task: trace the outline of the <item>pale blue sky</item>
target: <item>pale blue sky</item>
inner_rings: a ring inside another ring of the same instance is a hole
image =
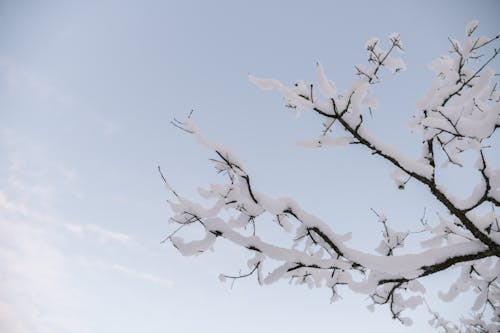
[[[215,1],[0,1],[0,332],[35,332],[267,332],[273,330],[299,332],[310,329],[362,332],[376,327],[385,332],[403,332],[384,307],[371,315],[362,296],[345,295],[345,300],[330,306],[328,289],[311,290],[282,283],[260,288],[254,280],[237,281],[233,289],[217,280],[218,273],[235,273],[246,264],[247,253],[222,243],[213,252],[194,258],[183,258],[171,245],[158,243],[171,229],[167,222],[170,212],[164,201],[169,198],[155,169],[160,164],[173,187],[187,195],[195,195],[196,187],[217,179],[207,159],[213,157],[185,134],[168,123],[175,117],[182,119],[193,109],[196,122],[207,137],[233,148],[244,160],[258,190],[271,194],[295,197],[304,207],[331,222],[338,232],[354,231],[353,244],[372,250],[378,243],[379,230],[369,207],[385,212],[391,221],[408,227],[417,224],[423,209],[437,211],[424,189],[411,185],[403,193],[392,186],[388,166],[355,147],[319,151],[298,149],[294,142],[315,137],[322,128],[318,118],[306,114],[298,120],[291,116],[276,93],[263,92],[247,81],[247,74],[276,78],[288,83],[298,79],[315,80],[315,63],[320,60],[331,79],[344,89],[353,80],[353,65],[365,61],[364,42],[375,35],[383,38],[395,31],[400,32],[406,51],[403,56],[409,70],[398,75],[384,74],[385,82],[374,90],[381,104],[371,125],[375,132],[412,156],[418,156],[418,137],[409,134],[406,124],[433,76],[426,64],[448,50],[447,37],[463,38],[465,24],[474,18],[480,21],[479,33],[489,35],[500,32],[498,1]],[[415,313],[415,325],[406,332],[428,331],[426,312]],[[443,310],[452,315],[462,308],[460,300]],[[448,283],[449,273],[432,283]]]

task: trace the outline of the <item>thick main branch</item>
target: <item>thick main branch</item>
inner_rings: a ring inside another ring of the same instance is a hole
[[[496,256],[500,256],[500,245],[476,227],[476,226],[466,215],[466,211],[458,208],[448,199],[444,193],[439,190],[432,178],[430,179],[415,171],[410,169],[402,164],[398,159],[385,152],[367,139],[360,133],[361,127],[359,126],[355,127],[351,126],[347,120],[343,116],[344,112],[339,112],[334,107],[334,115],[323,111],[319,112],[315,107],[315,111],[326,117],[337,119],[344,129],[348,132],[360,143],[372,151],[372,153],[380,156],[418,181],[427,186],[436,199],[444,205],[448,209],[451,214],[455,215],[474,236],[490,248],[494,252]]]

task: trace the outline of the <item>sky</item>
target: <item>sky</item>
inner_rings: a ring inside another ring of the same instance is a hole
[[[356,147],[321,150],[298,149],[296,141],[318,137],[322,121],[307,112],[297,119],[283,105],[280,95],[260,90],[248,81],[248,75],[272,77],[288,83],[298,79],[314,81],[316,62],[321,62],[330,78],[345,89],[354,78],[354,65],[365,61],[364,43],[373,36],[384,38],[395,31],[401,33],[407,70],[395,76],[386,72],[380,85],[373,89],[380,104],[369,124],[373,132],[413,158],[420,154],[418,137],[409,133],[407,123],[433,77],[427,64],[448,50],[448,37],[463,38],[465,25],[474,18],[480,21],[479,34],[492,35],[500,32],[498,1],[153,1],[12,1],[0,1],[0,331],[8,333],[83,332],[265,332],[275,330],[293,332],[326,328],[339,331],[364,332],[377,327],[386,332],[428,332],[426,309],[413,312],[414,326],[403,329],[383,307],[370,314],[366,297],[345,292],[343,300],[330,305],[330,290],[288,285],[286,281],[260,288],[254,278],[237,280],[233,286],[219,282],[219,273],[235,274],[245,269],[248,254],[221,241],[213,251],[196,257],[183,257],[169,244],[160,242],[174,227],[167,222],[171,213],[166,201],[171,198],[156,170],[158,164],[176,191],[197,198],[196,189],[219,179],[208,161],[213,155],[170,123],[174,118],[182,120],[194,109],[193,118],[205,136],[238,151],[258,190],[272,196],[292,196],[306,209],[329,221],[338,233],[353,231],[352,245],[369,251],[378,245],[380,229],[370,208],[386,213],[390,222],[405,228],[416,227],[425,207],[433,220],[439,208],[421,186],[410,183],[405,191],[398,191],[391,182],[389,166]],[[466,297],[435,309],[453,318],[467,309]],[[449,284],[453,271],[426,280],[433,287]],[[450,188],[465,193],[474,179],[449,183]],[[429,304],[436,300],[430,287]]]

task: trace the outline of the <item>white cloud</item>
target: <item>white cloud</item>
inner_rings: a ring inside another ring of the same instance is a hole
[[[86,256],[81,256],[78,260],[80,265],[84,267],[88,270],[106,272],[112,272],[120,274],[123,277],[128,277],[133,279],[142,280],[143,282],[155,284],[162,287],[172,288],[175,283],[171,280],[150,272],[146,272],[131,266],[117,263],[111,264],[107,263],[95,258],[90,258]]]
[[[49,112],[52,110],[64,110],[64,112],[71,112],[80,116],[86,121],[81,126],[88,126],[107,136],[111,136],[116,134],[122,132],[124,128],[122,122],[118,119],[103,115],[103,112],[99,111],[99,106],[90,106],[80,99],[78,95],[73,92],[66,90],[64,82],[58,82],[48,75],[42,72],[22,65],[14,60],[0,57],[0,80],[4,81],[10,96],[18,100],[32,100],[37,102],[36,107],[28,111],[31,112]]]
[[[74,223],[60,220],[55,214],[48,214],[43,212],[50,211],[56,201],[61,197],[72,195],[78,198],[83,197],[78,188],[79,176],[77,170],[59,161],[53,161],[45,158],[45,151],[38,143],[21,136],[12,130],[2,130],[0,134],[0,138],[9,155],[7,159],[8,163],[6,178],[6,189],[0,191],[0,210],[14,215],[33,220],[37,220],[51,223],[55,227],[61,228],[65,231],[82,236],[90,236],[104,243],[114,242],[124,244],[133,242],[130,236],[118,231],[114,231],[94,223]],[[8,199],[7,193],[14,197],[16,201]],[[50,181],[58,180],[57,184]],[[20,156],[19,151],[25,151]]]
[[[96,223],[72,223],[60,218],[52,208],[58,197],[41,190],[41,186],[37,183],[40,177],[31,177],[31,172],[21,161],[11,160],[8,172],[4,177],[6,186],[0,192],[0,332],[21,333],[87,332],[85,319],[79,317],[77,309],[82,306],[84,289],[76,281],[80,278],[74,274],[81,271],[82,263],[77,260],[79,251],[83,250],[86,256],[90,256],[90,261],[102,262],[92,270],[98,275],[112,272],[159,286],[169,288],[173,286],[173,282],[157,275],[134,268],[127,263],[123,264],[108,263],[105,258],[115,250],[121,252],[138,250],[137,244],[132,237],[122,232],[114,231]],[[48,182],[47,187],[53,187],[56,193],[66,193],[67,189],[59,187],[69,186],[65,182],[55,185]],[[97,259],[94,250],[104,255]],[[75,172],[71,177],[79,177]],[[52,161],[57,168],[57,161]],[[87,253],[88,248],[93,250]],[[72,244],[68,249],[67,244]],[[121,278],[117,276],[112,279]]]
[[[12,216],[23,219],[28,219],[32,221],[37,221],[41,223],[50,223],[52,227],[56,227],[61,228],[66,231],[81,236],[89,236],[93,237],[101,242],[106,243],[113,242],[123,244],[130,244],[133,242],[132,237],[124,233],[116,231],[94,224],[83,224],[62,222],[54,216],[38,212],[32,209],[28,209],[26,204],[11,200],[7,197],[6,192],[0,191],[0,211],[3,215]]]
[[[19,333],[29,333],[33,332],[33,327],[30,327],[30,323],[26,322],[24,316],[16,309],[9,303],[0,300],[0,332]]]
[[[153,274],[140,271],[123,265],[113,264],[111,267],[111,269],[129,276],[134,278],[168,287],[173,287],[174,283],[173,281],[163,278]]]
[[[12,333],[41,333],[58,331],[71,332],[78,332],[82,327],[76,317],[59,309],[71,309],[74,305],[72,300],[75,290],[69,285],[66,268],[66,259],[63,253],[53,242],[50,230],[42,223],[32,223],[37,221],[25,221],[21,218],[10,218],[0,210],[0,331]]]
[[[20,95],[34,97],[39,99],[58,103],[64,105],[69,105],[73,103],[73,99],[54,84],[50,78],[40,73],[17,64],[4,58],[5,59],[0,59],[0,67],[4,72],[4,77],[7,84],[8,91],[15,96]]]
[[[54,193],[66,193],[67,189],[48,183],[40,185],[39,181],[44,179],[44,170],[31,171],[20,159],[11,159],[6,173],[3,178],[5,186],[0,192],[0,332],[25,333],[85,332],[85,324],[74,309],[80,306],[77,302],[80,286],[74,284],[74,254],[63,247],[66,241],[71,241],[75,230],[92,237],[85,237],[84,242],[92,242],[97,238],[103,245],[111,242],[122,247],[132,239],[126,234],[110,230],[96,224],[83,225],[65,222],[53,210],[53,205],[57,197]],[[12,142],[13,148],[18,145]],[[69,186],[64,183],[58,186]]]
[[[132,285],[141,281],[163,287],[172,287],[172,281],[151,273],[136,269],[132,259],[118,260],[127,251],[134,256],[138,250],[144,250],[131,236],[119,231],[109,229],[103,221],[85,221],[86,215],[79,212],[64,218],[57,208],[71,200],[79,191],[80,179],[78,170],[64,163],[57,154],[50,154],[50,149],[29,135],[24,135],[14,129],[0,128],[0,147],[5,163],[0,172],[0,208],[0,332],[21,333],[90,332],[86,327],[89,318],[80,317],[80,307],[97,311],[99,304],[86,304],[93,299],[86,294],[99,293],[95,288],[106,288],[106,286],[95,286],[85,280],[85,267],[77,259],[83,255],[102,263],[89,273],[95,278],[111,277],[112,281],[129,277],[140,281],[131,280]],[[9,75],[7,79],[12,93],[22,96],[32,95],[47,102],[68,102],[48,80],[17,67],[7,65],[0,60],[0,76],[7,71]],[[103,127],[106,133],[112,134],[119,130],[119,126],[101,119],[93,119],[91,115],[88,120]]]
[[[12,201],[9,200],[4,192],[0,191],[0,212],[8,212],[14,214],[18,214],[27,215],[28,211],[25,205],[24,204],[16,203]]]
[[[80,305],[75,303],[80,293],[80,286],[75,285],[72,270],[75,266],[75,255],[62,247],[61,242],[71,240],[72,235],[79,234],[93,236],[83,239],[87,244],[97,238],[103,244],[111,242],[120,246],[129,245],[131,239],[128,235],[110,230],[94,224],[86,225],[61,222],[57,217],[32,210],[24,203],[12,199],[4,192],[0,190],[0,332],[25,333],[83,332],[85,324],[76,316],[77,311],[70,311]],[[171,286],[171,282],[155,275],[138,271],[126,266],[103,264],[115,271],[146,281],[164,286]]]
[[[130,243],[132,240],[130,236],[121,232],[113,231],[95,224],[85,224],[67,223],[63,223],[64,227],[70,232],[79,235],[84,235],[86,234],[90,235],[95,236],[102,242],[116,242],[124,244]]]

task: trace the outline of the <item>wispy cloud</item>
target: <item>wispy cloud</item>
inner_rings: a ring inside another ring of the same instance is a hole
[[[80,305],[75,302],[80,291],[78,286],[74,284],[74,254],[64,248],[64,243],[74,238],[76,229],[86,237],[82,241],[91,242],[96,238],[104,244],[112,243],[121,246],[130,242],[131,238],[123,233],[117,232],[95,224],[83,225],[67,222],[59,217],[53,210],[53,205],[58,196],[54,194],[67,192],[69,184],[64,182],[57,184],[47,183],[44,168],[57,169],[61,164],[56,161],[42,165],[38,170],[34,170],[15,154],[10,154],[22,143],[12,134],[7,141],[2,141],[2,148],[7,151],[6,159],[8,166],[0,179],[4,185],[0,192],[0,332],[25,333],[85,332],[85,324],[74,309]],[[68,177],[76,178],[78,174],[74,173]],[[34,156],[26,155],[26,160]],[[58,186],[66,186],[61,190]]]
[[[78,260],[80,265],[91,271],[96,271],[110,273],[116,273],[120,275],[120,280],[124,277],[140,280],[143,282],[148,283],[154,284],[162,287],[171,288],[175,285],[175,282],[171,280],[153,273],[144,271],[144,270],[128,265],[115,263],[110,264],[101,260],[96,258],[91,258],[86,256],[82,256],[78,258]]]
[[[0,61],[0,68],[4,73],[5,80],[7,84],[8,91],[13,95],[26,95],[40,99],[65,105],[69,105],[73,103],[73,100],[71,96],[63,92],[60,88],[56,86],[50,78],[34,70],[30,69],[3,58]]]
[[[13,201],[9,200],[4,192],[0,191],[0,212],[7,212],[13,214],[29,215],[29,212],[27,208],[24,204],[20,203],[17,203]]]
[[[0,191],[0,210],[19,217],[51,223],[55,227],[61,228],[65,232],[80,236],[90,236],[104,243],[114,242],[124,244],[129,244],[133,241],[130,236],[122,232],[116,231],[94,223],[76,223],[58,218],[56,214],[48,214],[44,211],[49,211],[59,197],[66,197],[70,194],[81,199],[82,195],[78,188],[79,176],[77,170],[59,161],[52,161],[44,158],[44,149],[39,144],[17,134],[12,130],[0,131],[1,146],[9,152],[15,152],[7,155],[8,164],[6,178],[6,187]],[[19,156],[17,152],[22,151],[25,147],[29,147],[23,156]],[[7,193],[14,194],[15,200],[8,197]],[[57,180],[58,184],[52,183],[51,179]]]
[[[76,281],[86,283],[80,275],[85,271],[77,258],[83,254],[93,261],[102,263],[89,273],[101,277],[105,276],[126,281],[127,277],[162,287],[172,287],[172,281],[137,268],[131,260],[119,260],[115,254],[129,251],[133,256],[140,247],[131,235],[108,227],[106,221],[93,220],[87,222],[85,214],[57,212],[57,208],[67,204],[72,198],[82,199],[80,170],[66,163],[60,151],[45,145],[30,132],[22,133],[20,129],[0,124],[0,149],[4,165],[0,166],[0,332],[21,333],[87,332],[85,319],[79,317],[79,309],[85,301],[79,296],[86,291],[97,292],[90,282],[85,288]],[[74,98],[47,76],[0,57],[0,84],[8,89],[4,95],[14,101],[35,101],[36,108],[26,110],[26,114],[44,111],[51,117],[50,110],[57,109],[73,112],[82,120],[82,125],[105,135],[113,135],[123,129],[118,122],[90,111],[78,99]]]
[[[24,221],[20,218],[12,218],[0,211],[0,331],[12,333],[23,333],[34,332],[41,333],[59,331],[76,332],[81,330],[82,326],[78,319],[70,313],[66,313],[59,309],[70,309],[74,306],[73,302],[75,291],[69,284],[66,268],[67,259],[62,252],[54,243],[49,229],[43,228],[46,224],[37,225],[35,220]],[[10,208],[14,207],[9,204]]]
[[[29,208],[24,203],[11,200],[8,198],[5,192],[0,191],[0,211],[3,215],[14,216],[40,222],[51,223],[53,227],[61,228],[70,233],[80,236],[84,236],[86,235],[94,237],[94,236],[100,241],[106,243],[111,242],[115,242],[123,244],[130,244],[133,242],[132,237],[124,233],[116,231],[94,224],[67,223],[52,215],[41,213]]]
[[[43,170],[34,175],[21,159],[6,157],[9,164],[7,175],[2,175],[4,188],[0,189],[0,332],[21,333],[87,332],[85,319],[79,317],[77,309],[82,306],[82,286],[74,283],[80,278],[74,275],[76,271],[82,272],[82,268],[90,268],[77,260],[83,251],[84,255],[89,257],[89,262],[99,263],[92,266],[93,270],[91,274],[105,275],[113,279],[125,281],[127,277],[164,288],[171,288],[174,282],[153,273],[145,271],[128,261],[118,264],[113,255],[114,251],[121,253],[129,250],[133,254],[141,246],[129,234],[107,228],[105,223],[76,223],[65,218],[61,218],[53,208],[59,196],[53,193],[66,193],[74,180],[78,178],[78,173],[68,167],[68,182],[47,183],[42,186],[38,181],[45,179]],[[43,166],[56,169],[62,165],[59,161],[53,161]],[[54,190],[50,193],[41,189],[45,186]]]
[[[113,231],[95,224],[84,224],[68,223],[64,223],[63,226],[70,232],[79,235],[91,235],[96,236],[102,242],[116,242],[124,244],[130,243],[133,240],[130,236],[121,232]]]
[[[131,277],[134,278],[153,283],[168,287],[173,287],[174,283],[173,281],[166,279],[150,273],[144,272],[125,266],[117,264],[112,264],[111,269]]]
[[[0,191],[0,332],[23,333],[85,332],[85,323],[75,315],[79,312],[70,310],[80,306],[74,302],[78,297],[80,286],[75,285],[72,270],[75,266],[75,255],[62,247],[61,241],[71,241],[77,233],[87,237],[81,240],[85,243],[94,242],[96,238],[103,244],[112,243],[117,246],[130,248],[131,236],[93,224],[85,225],[61,222],[57,216],[35,211],[24,203],[12,199],[4,191]],[[122,265],[102,263],[110,270],[152,283],[169,287],[173,284],[169,280]]]
[[[122,132],[124,129],[123,123],[118,119],[103,114],[100,110],[100,105],[88,105],[75,91],[68,91],[67,86],[64,82],[59,82],[55,79],[46,73],[26,66],[15,60],[0,56],[0,80],[6,86],[6,91],[13,99],[21,101],[35,101],[37,105],[27,112],[45,112],[49,113],[54,110],[69,112],[83,119],[82,126],[87,126],[94,129],[99,133],[109,136]]]

